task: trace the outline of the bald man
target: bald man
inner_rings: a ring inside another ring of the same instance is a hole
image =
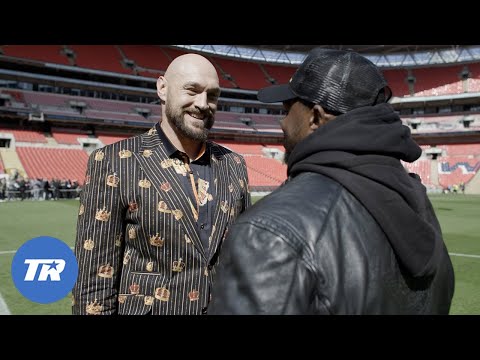
[[[196,54],[187,54],[174,59],[164,74],[157,81],[157,92],[162,105],[162,120],[145,133],[98,149],[90,155],[79,207],[75,251],[79,267],[79,274],[73,290],[73,314],[105,315],[116,314],[153,315],[206,314],[211,297],[210,292],[216,267],[221,259],[220,249],[230,226],[237,216],[251,204],[245,160],[241,156],[207,139],[213,124],[220,92],[218,76],[215,67],[205,58]]]

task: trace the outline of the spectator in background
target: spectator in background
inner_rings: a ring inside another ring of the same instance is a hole
[[[43,194],[43,200],[49,200],[50,196],[50,186],[49,182],[47,178],[43,178],[42,184]]]
[[[413,162],[421,156],[421,149],[412,139],[409,128],[403,125],[398,115],[388,103],[392,93],[379,69],[370,61],[354,52],[316,48],[310,52],[288,84],[259,90],[258,99],[264,102],[282,102],[287,114],[280,124],[284,132],[288,180],[282,187],[258,202],[238,218],[226,239],[212,294],[213,300],[208,314],[448,314],[454,291],[454,272],[435,213],[418,176],[406,172],[400,161]]]
[[[34,200],[38,201],[40,199],[41,183],[40,179],[36,178],[38,179],[31,179],[31,185],[33,197],[33,201]]]
[[[25,179],[21,176],[19,176],[16,182],[18,185],[19,196],[22,202],[26,197],[26,183]]]
[[[0,200],[5,200],[6,194],[7,183],[6,179],[2,177],[1,179],[0,177]]]
[[[210,288],[225,234],[237,215],[250,205],[246,165],[242,157],[219,145],[206,140],[213,123],[220,91],[218,76],[214,66],[203,56],[188,53],[173,60],[164,75],[157,80],[157,92],[162,104],[162,120],[146,133],[107,146],[92,153],[89,159],[85,183],[81,196],[75,250],[80,272],[73,290],[73,314],[205,314],[210,300]]]

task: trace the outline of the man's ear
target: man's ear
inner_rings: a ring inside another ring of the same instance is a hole
[[[310,126],[312,130],[315,130],[319,127],[326,124],[329,121],[336,117],[332,115],[325,112],[324,108],[320,105],[316,104],[312,109],[313,113],[313,116],[311,121]]]
[[[157,94],[159,98],[160,98],[162,102],[165,102],[166,99],[167,81],[164,76],[160,76],[157,80],[157,84],[156,82],[157,88]]]

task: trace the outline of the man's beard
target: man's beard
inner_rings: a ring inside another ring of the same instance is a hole
[[[288,161],[290,157],[291,153],[291,151],[286,150],[284,154],[283,160],[284,164],[288,165]]]
[[[208,138],[209,131],[214,124],[214,120],[213,115],[205,114],[206,116],[203,129],[197,128],[192,129],[191,127],[187,126],[186,122],[184,118],[185,112],[181,111],[175,112],[171,106],[166,105],[166,109],[165,110],[167,119],[177,128],[180,133],[187,137],[191,139],[200,141],[205,142]],[[199,114],[197,111],[193,114]]]
[[[284,154],[284,160],[283,158],[284,163],[288,165],[288,161],[292,152],[292,151],[295,146],[291,140],[285,135],[284,142],[285,153]]]

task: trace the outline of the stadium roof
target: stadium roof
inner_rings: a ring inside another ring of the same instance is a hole
[[[454,49],[458,47],[458,45],[255,45],[255,47],[261,49],[281,51],[300,52],[306,53],[315,47],[319,47],[344,50],[351,49],[357,52],[367,55],[377,55],[381,54],[383,55],[414,52],[438,50],[443,50]],[[249,47],[249,45],[241,45],[239,46]]]
[[[180,48],[223,56],[238,58],[251,61],[296,65],[301,63],[309,50],[315,47],[320,47],[338,49],[350,49],[361,53],[380,67],[410,67],[462,63],[480,60],[480,45],[176,45]]]

